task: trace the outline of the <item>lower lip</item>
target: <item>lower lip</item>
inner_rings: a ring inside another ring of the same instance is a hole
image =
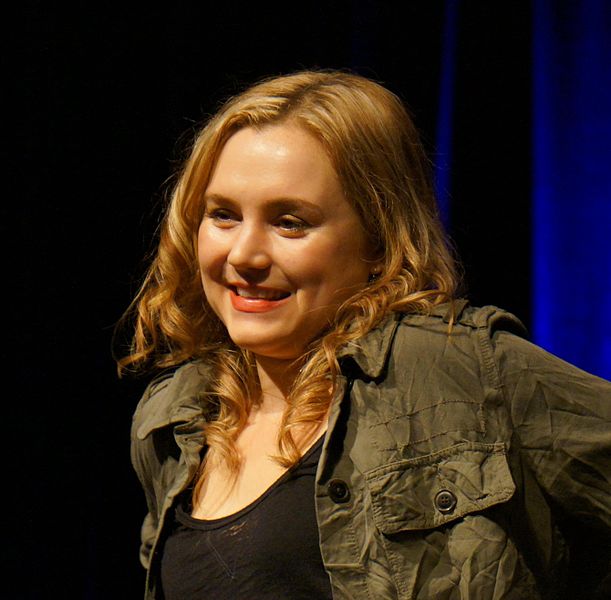
[[[233,290],[230,290],[230,297],[233,308],[237,311],[251,313],[261,313],[273,310],[285,304],[289,300],[290,296],[279,300],[270,300],[258,298],[248,298],[237,295]]]

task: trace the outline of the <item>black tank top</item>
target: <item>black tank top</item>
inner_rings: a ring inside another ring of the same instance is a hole
[[[332,594],[329,579],[322,564],[314,503],[314,480],[322,445],[321,437],[299,462],[276,481],[262,496],[240,511],[227,517],[211,520],[196,519],[191,516],[190,493],[185,494],[175,509],[171,532],[164,545],[161,567],[161,580],[165,600],[332,600]]]

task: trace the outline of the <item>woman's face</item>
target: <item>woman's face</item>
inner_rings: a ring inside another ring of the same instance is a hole
[[[356,212],[343,195],[339,180],[324,149],[314,137],[296,125],[267,125],[261,129],[245,128],[238,131],[228,140],[221,152],[205,194],[205,213],[198,232],[198,257],[206,299],[226,327],[234,343],[259,355],[279,359],[292,359],[301,355],[307,344],[327,326],[341,303],[365,285],[374,265],[368,256],[366,235]]]

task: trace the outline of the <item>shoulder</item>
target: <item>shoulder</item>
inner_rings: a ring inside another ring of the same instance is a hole
[[[522,322],[514,315],[496,306],[487,306],[479,307],[469,306],[466,301],[462,300],[437,306],[428,314],[408,313],[397,316],[398,322],[393,345],[394,353],[414,353],[415,349],[427,356],[438,357],[440,352],[448,356],[458,353],[479,354],[490,351],[498,334],[502,332],[507,335],[507,339],[528,339],[528,333]]]
[[[437,306],[427,314],[415,313],[392,313],[381,324],[355,343],[340,352],[339,358],[350,357],[368,377],[379,378],[387,369],[400,368],[404,370],[411,365],[421,371],[443,368],[451,368],[451,364],[464,363],[463,367],[479,372],[482,362],[491,370],[493,359],[493,339],[500,330],[515,338],[527,336],[526,329],[517,317],[495,306],[471,307],[465,300],[457,300],[452,303]]]
[[[202,399],[206,392],[210,379],[210,367],[202,361],[198,360],[186,363],[175,369],[162,372],[151,381],[145,390],[134,412],[132,429],[134,438],[144,439],[153,431],[176,422],[185,421],[199,415],[203,412],[203,404]]]
[[[514,314],[492,305],[480,307],[470,306],[466,300],[457,300],[451,303],[442,304],[435,307],[428,314],[414,313],[401,313],[400,322],[403,326],[421,329],[425,331],[447,333],[467,331],[486,330],[491,334],[500,329],[509,331],[520,336],[527,336],[527,330],[521,321]]]

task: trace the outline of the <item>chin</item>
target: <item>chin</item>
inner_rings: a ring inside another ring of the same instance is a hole
[[[296,347],[290,343],[283,344],[269,340],[263,340],[259,338],[255,340],[246,336],[231,336],[232,341],[239,347],[243,349],[251,352],[256,356],[279,360],[293,360],[298,358],[305,352],[305,347]]]

